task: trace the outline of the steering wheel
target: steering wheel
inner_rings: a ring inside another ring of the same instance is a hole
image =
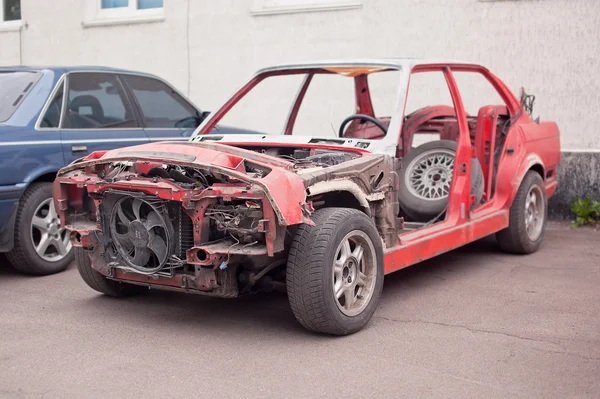
[[[350,122],[356,119],[363,120],[367,121],[372,123],[384,132],[384,134],[387,134],[387,130],[383,124],[377,119],[371,116],[363,114],[355,114],[346,118],[341,124],[339,130],[339,137],[343,137],[345,126]]]

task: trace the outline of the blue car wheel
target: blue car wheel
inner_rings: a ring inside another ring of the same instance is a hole
[[[73,251],[68,232],[61,225],[52,200],[52,183],[33,183],[25,192],[20,200],[15,229],[15,244],[13,250],[5,255],[15,269],[25,273],[37,275],[46,275],[63,271],[73,261]]]

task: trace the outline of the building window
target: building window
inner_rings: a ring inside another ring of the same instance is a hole
[[[319,11],[342,10],[353,9],[362,7],[362,0],[254,0],[254,6],[252,10],[252,15],[267,15],[285,13],[291,13],[304,12]]]
[[[3,15],[2,21],[16,21],[21,19],[21,11],[20,0],[4,0],[2,10],[3,12],[2,17]]]
[[[132,11],[148,9],[152,9],[163,8],[163,0],[101,0],[100,3],[101,9],[126,8]]]
[[[151,22],[163,20],[164,16],[163,0],[86,0],[86,17],[84,22],[84,26],[110,25],[119,24],[125,24],[141,22]]]
[[[20,29],[21,25],[21,0],[0,0],[0,31],[5,30],[16,30]]]

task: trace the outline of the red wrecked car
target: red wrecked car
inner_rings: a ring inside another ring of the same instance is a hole
[[[543,240],[547,217],[547,201],[557,188],[556,169],[560,159],[559,129],[555,123],[532,120],[533,97],[523,93],[518,100],[499,79],[481,65],[408,59],[374,60],[318,62],[277,66],[261,70],[199,126],[190,142],[162,142],[91,154],[61,170],[53,186],[55,205],[76,249],[77,267],[84,281],[94,290],[116,297],[140,294],[152,288],[231,298],[263,290],[286,290],[292,310],[298,321],[309,330],[336,335],[355,333],[368,323],[380,300],[385,275],[492,234],[504,250],[525,255],[537,250]],[[247,134],[219,134],[219,124],[246,129]],[[483,85],[473,92],[475,81]]]

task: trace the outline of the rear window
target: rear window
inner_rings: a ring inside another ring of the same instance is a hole
[[[0,122],[6,122],[13,114],[33,87],[41,77],[43,73],[37,72],[29,72],[14,71],[10,72],[0,72]]]

